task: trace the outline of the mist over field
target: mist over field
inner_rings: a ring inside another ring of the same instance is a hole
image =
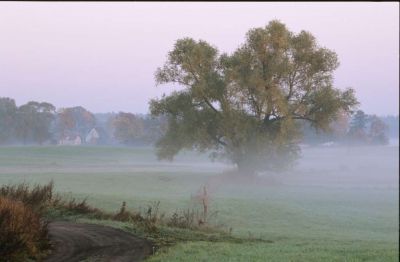
[[[344,258],[352,259],[365,256],[380,261],[397,261],[398,254],[399,222],[399,147],[394,139],[387,145],[376,146],[366,145],[344,145],[328,143],[324,145],[301,145],[300,157],[289,170],[262,172],[254,175],[238,172],[236,166],[228,161],[210,160],[208,153],[185,151],[178,154],[174,161],[159,161],[155,153],[156,149],[150,146],[99,146],[82,145],[78,146],[58,145],[36,146],[0,146],[0,185],[7,185],[23,183],[44,185],[53,180],[55,191],[66,199],[86,200],[87,204],[108,212],[117,212],[125,201],[127,210],[145,212],[149,206],[159,203],[159,212],[168,217],[181,210],[193,210],[200,213],[203,209],[204,189],[207,195],[208,222],[238,238],[261,241],[238,244],[227,242],[197,242],[189,232],[185,244],[178,244],[165,253],[155,256],[149,261],[178,261],[183,258],[199,261],[203,260],[220,261],[229,257],[237,257],[239,261],[262,261],[267,255],[273,261],[285,261],[297,259],[301,261],[319,260],[340,261]],[[115,227],[130,228],[129,225],[90,219],[78,216],[72,218],[75,222],[98,223]]]
[[[235,233],[261,233],[266,236],[284,235],[292,229],[294,234],[330,234],[334,231],[337,237],[362,241],[361,235],[393,244],[397,243],[398,185],[398,146],[324,147],[310,147],[302,149],[302,156],[292,170],[281,173],[265,173],[256,177],[236,176],[231,174],[235,168],[231,164],[210,161],[206,155],[189,152],[181,153],[174,162],[161,162],[156,159],[153,148],[147,147],[137,148],[115,147],[63,147],[0,147],[0,182],[4,184],[24,182],[33,183],[46,183],[53,179],[58,192],[83,198],[87,197],[89,202],[105,210],[115,211],[122,201],[127,201],[129,208],[140,208],[153,201],[161,201],[161,209],[167,212],[172,212],[171,208],[182,208],[198,205],[194,197],[205,185],[209,189],[211,210],[219,211],[218,221],[233,227]],[[354,223],[359,223],[357,227],[353,228]]]

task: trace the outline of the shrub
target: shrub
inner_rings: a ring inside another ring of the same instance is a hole
[[[33,211],[32,208],[26,205],[21,201],[10,199],[0,196],[0,261],[26,261],[27,258],[40,259],[42,250],[47,249],[49,246],[47,226],[47,222],[43,221],[38,214]]]

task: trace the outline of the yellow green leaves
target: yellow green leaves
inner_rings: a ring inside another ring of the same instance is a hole
[[[231,54],[219,54],[217,49],[204,41],[185,38],[177,41],[173,50],[169,53],[165,65],[156,72],[157,84],[170,83],[180,83],[185,89],[158,100],[151,100],[151,112],[155,115],[167,115],[170,124],[168,132],[159,142],[159,157],[170,158],[183,148],[216,150],[229,158],[238,165],[250,165],[252,170],[262,170],[282,165],[282,160],[290,162],[297,153],[297,141],[299,141],[299,128],[295,121],[310,121],[315,128],[327,129],[330,122],[335,119],[339,111],[349,112],[357,103],[352,89],[342,91],[333,87],[333,72],[339,65],[336,53],[326,48],[318,46],[315,37],[304,31],[296,34],[288,30],[284,24],[275,20],[264,27],[249,30],[244,44]]]

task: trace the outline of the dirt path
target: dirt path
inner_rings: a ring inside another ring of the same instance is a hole
[[[149,241],[139,238],[127,232],[110,227],[100,225],[88,224],[78,224],[70,222],[53,222],[49,224],[49,233],[51,241],[55,248],[44,262],[76,262],[80,261],[123,262],[140,261],[152,253],[152,246]]]

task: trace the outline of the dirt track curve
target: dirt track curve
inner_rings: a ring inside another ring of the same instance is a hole
[[[127,232],[110,227],[100,225],[88,224],[80,224],[69,222],[51,222],[49,225],[49,231],[50,239],[54,248],[51,254],[46,258],[45,262],[76,262],[80,261],[123,262],[140,261],[152,253],[152,246],[149,241],[139,238]]]

